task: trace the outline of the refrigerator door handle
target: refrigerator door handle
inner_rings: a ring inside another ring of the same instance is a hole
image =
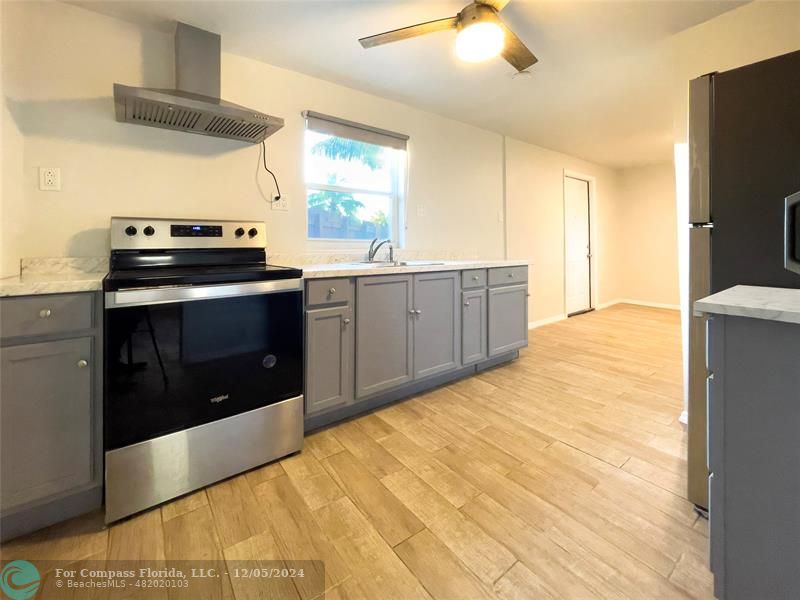
[[[705,223],[711,221],[711,147],[713,80],[712,75],[706,75],[689,82],[689,160],[690,164],[689,181],[689,222],[694,223]]]

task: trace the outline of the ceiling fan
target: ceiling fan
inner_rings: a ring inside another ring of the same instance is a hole
[[[501,20],[498,13],[507,5],[510,0],[474,0],[460,11],[456,16],[422,23],[362,38],[358,40],[365,49],[431,33],[455,29],[459,31],[456,41],[456,52],[459,58],[468,62],[479,62],[493,57],[499,54],[520,73],[539,61],[524,44]]]

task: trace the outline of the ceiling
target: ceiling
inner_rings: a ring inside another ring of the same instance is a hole
[[[728,0],[580,0],[513,0],[502,12],[502,18],[539,58],[530,77],[512,78],[514,69],[500,58],[480,64],[466,64],[454,57],[454,32],[442,32],[364,51],[357,38],[424,21],[456,15],[466,1],[401,0],[254,1],[210,0],[199,2],[122,0],[101,2],[84,0],[73,2],[86,8],[167,31],[178,20],[222,34],[224,50],[396,100],[529,142],[613,167],[623,167],[669,160],[672,156],[672,123],[669,36],[743,4]]]

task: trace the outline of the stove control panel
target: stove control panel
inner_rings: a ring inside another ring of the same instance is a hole
[[[131,217],[112,217],[110,229],[111,250],[120,250],[173,249],[177,248],[192,249],[215,248],[264,248],[266,244],[265,224],[263,222],[233,221],[185,220]]]

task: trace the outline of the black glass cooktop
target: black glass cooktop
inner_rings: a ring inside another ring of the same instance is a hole
[[[196,251],[116,251],[111,254],[111,271],[104,280],[104,291],[139,288],[186,285],[209,285],[298,278],[302,277],[302,269],[265,264],[265,251],[238,250],[230,251]]]

